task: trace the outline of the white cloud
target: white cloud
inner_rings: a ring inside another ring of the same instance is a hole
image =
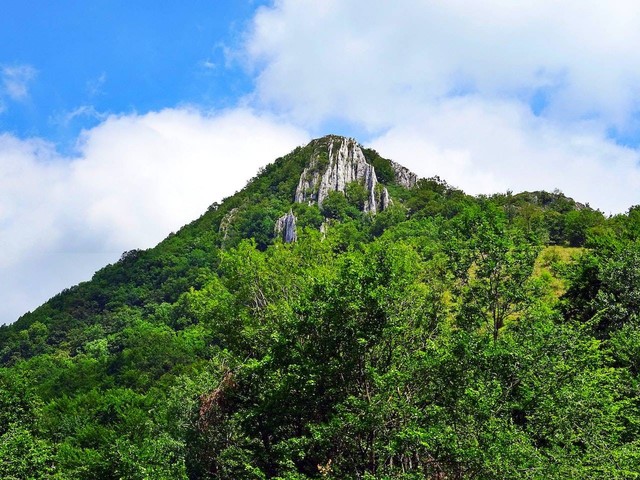
[[[28,88],[29,84],[35,77],[37,72],[32,66],[26,65],[15,65],[13,66],[5,66],[0,69],[0,75],[2,79],[3,94],[14,100],[19,101],[28,97]]]
[[[51,118],[51,123],[67,127],[68,127],[70,123],[77,119],[82,118],[98,120],[102,121],[108,119],[109,114],[98,111],[93,105],[82,105],[70,111],[55,114]]]
[[[393,124],[422,103],[469,91],[488,97],[504,96],[528,99],[534,92],[542,90],[547,97],[546,115],[553,118],[571,119],[597,116],[610,124],[622,125],[638,108],[640,71],[640,3],[632,1],[602,2],[595,0],[542,0],[519,2],[504,0],[475,1],[453,0],[447,2],[414,0],[355,0],[345,1],[279,0],[272,8],[262,8],[256,16],[245,45],[247,59],[258,70],[257,99],[267,105],[290,112],[301,121],[314,122],[336,115],[372,128],[383,128]]]
[[[316,130],[336,120],[369,132],[368,139],[382,154],[403,162],[425,175],[436,175],[472,193],[559,187],[577,199],[609,212],[620,212],[640,202],[637,150],[619,145],[605,133],[613,129],[626,135],[639,136],[637,116],[640,94],[640,3],[628,1],[604,3],[593,0],[482,1],[360,0],[339,1],[281,0],[259,10],[245,39],[244,58],[257,77],[253,103],[289,115],[298,122]]]
[[[85,279],[107,262],[116,260],[123,251],[135,248],[147,248],[202,214],[211,203],[235,192],[264,165],[309,139],[306,134],[271,117],[259,115],[247,110],[233,110],[211,115],[188,109],[169,109],[144,115],[112,116],[96,127],[82,133],[76,158],[65,158],[57,154],[53,146],[40,140],[20,140],[10,135],[0,135],[0,237],[4,240],[0,253],[0,322],[10,322],[64,288]]]
[[[149,247],[169,231],[174,230],[201,214],[213,201],[234,193],[262,166],[306,140],[308,136],[300,130],[277,123],[275,119],[257,116],[247,111],[237,110],[213,117],[202,116],[195,111],[181,109],[164,111],[138,116],[112,117],[102,124],[83,135],[80,146],[83,158],[73,163],[73,173],[80,197],[90,199],[90,205],[85,211],[93,232],[103,228],[104,238],[112,245],[136,244]]]
[[[412,169],[422,176],[439,176],[468,193],[477,194],[544,189],[548,191],[558,188],[579,201],[601,209],[606,213],[619,213],[640,202],[640,153],[636,150],[620,146],[608,140],[598,125],[585,122],[571,126],[552,124],[533,115],[526,107],[514,102],[491,102],[476,98],[452,99],[435,105],[422,117],[414,117],[408,123],[399,124],[372,142],[372,146],[382,153]]]

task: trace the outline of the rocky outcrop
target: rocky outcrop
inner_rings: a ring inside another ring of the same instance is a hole
[[[418,180],[418,176],[414,173],[405,167],[395,162],[390,161],[391,167],[393,168],[395,176],[395,183],[406,188],[412,188],[416,185]]]
[[[386,188],[384,188],[382,192],[381,198],[381,202],[382,210],[386,210],[392,203],[392,201]]]
[[[282,240],[286,243],[291,243],[297,241],[296,218],[290,209],[289,212],[278,219],[275,226],[274,230],[276,234],[281,236]]]
[[[224,241],[227,240],[228,236],[229,229],[233,220],[235,216],[238,211],[238,208],[232,208],[222,219],[220,223],[219,231],[223,236],[222,240]]]
[[[359,182],[364,185],[368,193],[363,210],[374,215],[377,211],[384,209],[385,197],[388,206],[388,193],[384,187],[380,190],[376,187],[378,183],[374,167],[366,161],[363,151],[354,139],[338,137],[325,137],[314,153],[309,164],[302,174],[295,195],[295,201],[301,203],[317,203],[320,208],[331,190],[345,193],[347,185],[352,182]]]
[[[320,226],[319,230],[322,235],[323,240],[326,236],[328,230],[329,224],[329,219],[325,219],[321,225]]]

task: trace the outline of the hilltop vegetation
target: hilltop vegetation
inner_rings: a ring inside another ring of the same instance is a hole
[[[0,332],[0,477],[10,479],[258,479],[262,478],[623,479],[640,478],[640,319],[640,207],[610,218],[559,193],[538,192],[472,198],[438,178],[422,179],[409,189],[399,183],[392,163],[370,149],[362,152],[394,202],[376,215],[362,212],[367,193],[356,181],[342,192],[330,192],[322,205],[293,202],[298,182],[310,159],[338,137],[327,137],[297,149],[266,167],[244,188],[150,250],[126,252],[118,262],[99,271],[91,281],[66,290]],[[296,219],[298,241],[284,244],[275,227],[279,218],[291,210]]]

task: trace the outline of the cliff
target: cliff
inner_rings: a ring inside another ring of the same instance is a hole
[[[348,184],[355,182],[361,183],[367,189],[368,197],[364,205],[364,212],[374,214],[387,208],[391,202],[387,188],[379,184],[374,166],[367,162],[363,150],[354,139],[334,136],[329,136],[314,141],[316,145],[308,165],[304,170],[300,178],[295,194],[295,201],[299,203],[317,204],[320,208],[323,202],[331,191],[345,193]],[[399,172],[400,185],[413,186],[417,180],[417,176],[405,168],[395,164],[394,171]]]

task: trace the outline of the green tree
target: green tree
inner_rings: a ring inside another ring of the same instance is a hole
[[[529,281],[537,254],[537,249],[524,241],[518,232],[507,231],[504,216],[490,205],[484,210],[468,209],[457,224],[458,235],[466,233],[470,237],[465,246],[458,241],[453,246],[453,256],[458,258],[462,305],[460,311],[462,323],[473,326],[477,320],[488,320],[494,341],[497,340],[498,334],[507,319],[523,311],[532,295]]]

